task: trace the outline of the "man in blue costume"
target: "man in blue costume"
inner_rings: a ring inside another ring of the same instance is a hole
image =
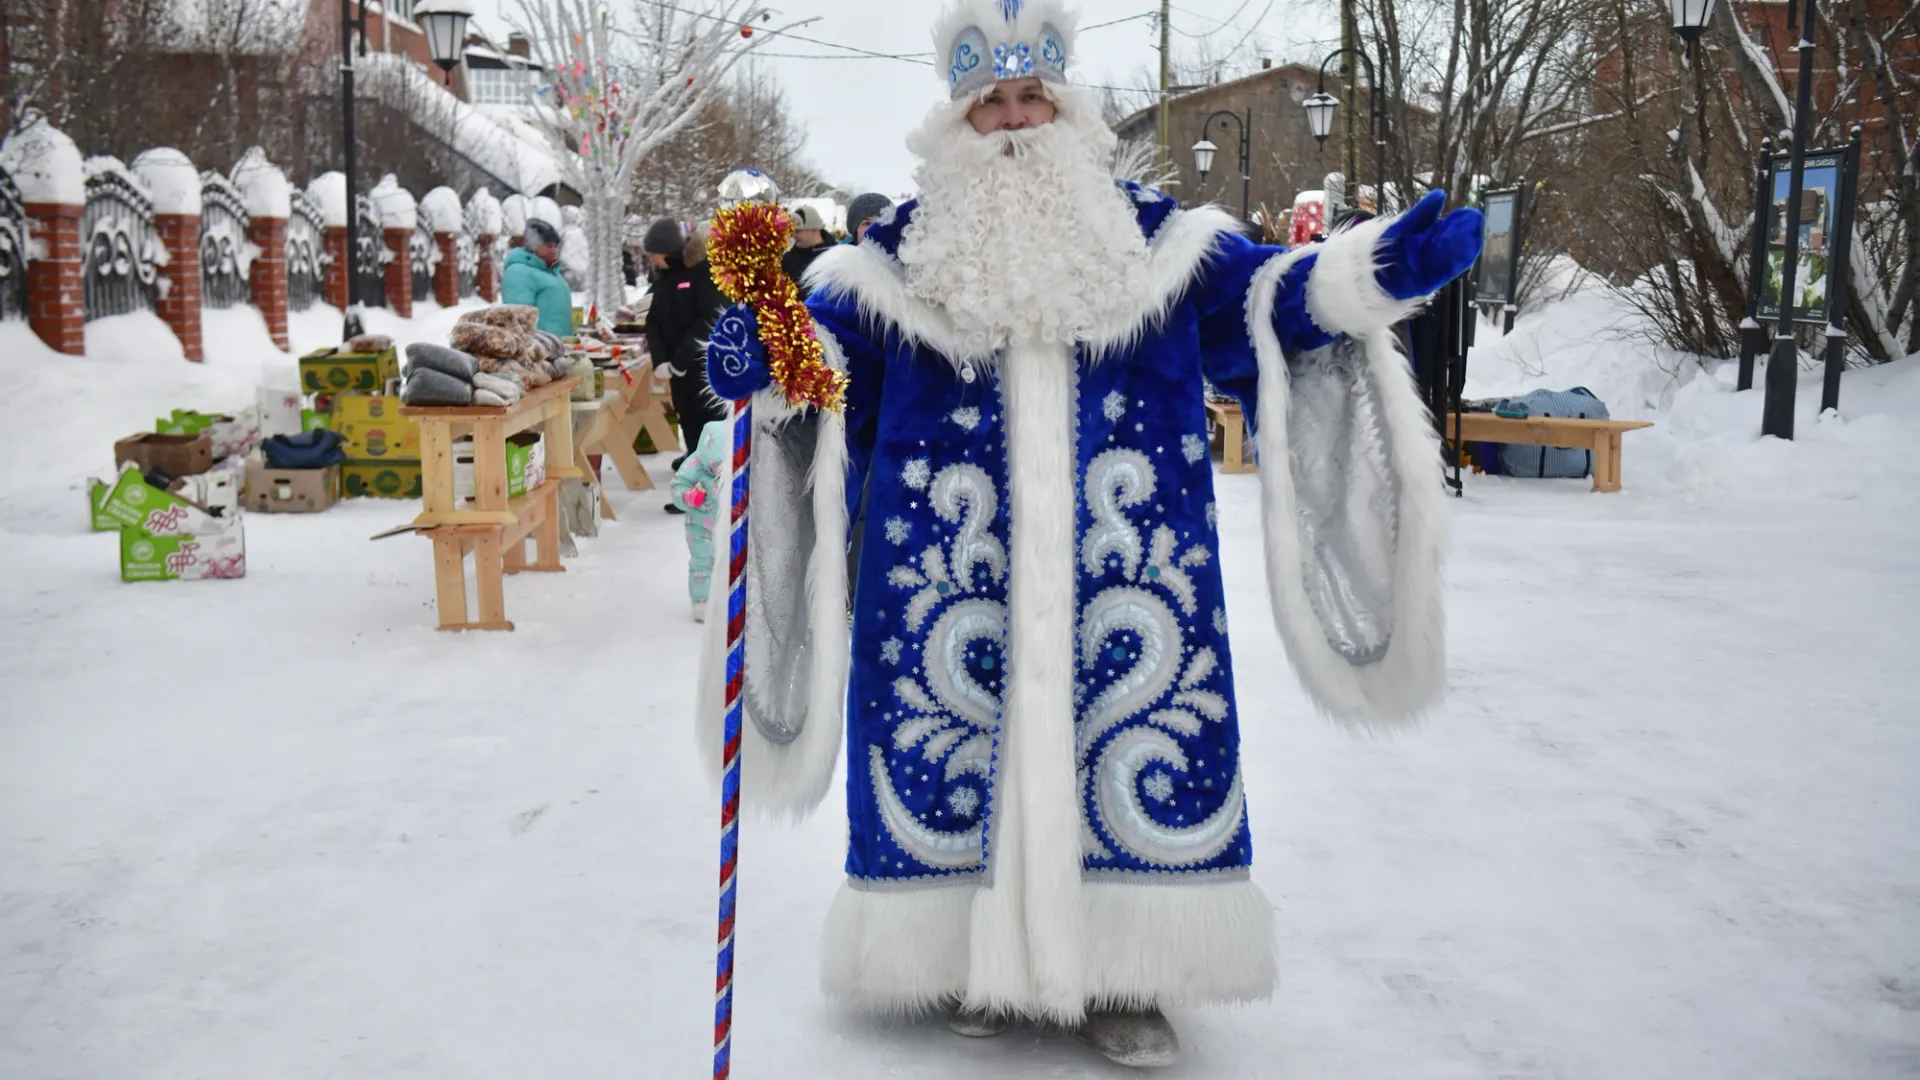
[[[921,196],[878,220],[863,243],[825,253],[809,271],[810,309],[829,361],[850,377],[844,413],[795,412],[770,385],[751,312],[735,306],[718,321],[707,358],[717,393],[756,402],[743,781],[748,808],[798,817],[825,798],[845,736],[850,850],[826,931],[824,983],[835,996],[886,1012],[944,1009],[962,1034],[992,1035],[1013,1018],[1069,1026],[1108,1058],[1133,1066],[1170,1063],[1178,1046],[1163,1006],[1263,999],[1276,981],[1271,905],[1254,882],[1203,393],[1205,381],[1239,398],[1257,430],[1271,605],[1300,680],[1328,715],[1376,731],[1407,723],[1439,699],[1445,681],[1440,575],[1446,514],[1435,435],[1389,328],[1471,264],[1479,249],[1477,212],[1439,216],[1444,194],[1295,251],[1254,245],[1222,211],[1191,208],[1110,175],[1114,141],[1091,94],[1066,82],[1076,19],[1055,0],[964,0],[935,30],[950,97],[911,138]],[[714,617],[702,684],[701,745],[718,758],[724,617]],[[848,567],[849,522],[864,518],[858,566]]]

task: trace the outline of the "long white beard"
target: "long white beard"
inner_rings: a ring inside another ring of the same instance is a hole
[[[918,209],[898,248],[911,295],[947,310],[969,353],[986,353],[1017,339],[1065,345],[1085,341],[1136,316],[1147,289],[1147,249],[1130,199],[1114,183],[1110,165],[1115,136],[1101,123],[1091,97],[1076,88],[1056,88],[1061,107],[1055,122],[1025,131],[979,135],[965,119],[967,101],[940,107],[907,143],[923,161],[914,175],[920,189]]]

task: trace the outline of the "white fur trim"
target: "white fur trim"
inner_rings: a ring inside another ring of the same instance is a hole
[[[1445,690],[1445,627],[1442,586],[1448,516],[1440,475],[1437,434],[1417,393],[1408,364],[1385,322],[1366,328],[1366,372],[1380,396],[1391,450],[1390,464],[1400,488],[1398,545],[1394,555],[1393,634],[1385,655],[1374,663],[1356,667],[1331,647],[1308,599],[1297,518],[1288,430],[1290,389],[1287,365],[1272,319],[1276,288],[1287,268],[1305,252],[1304,248],[1273,258],[1256,274],[1248,299],[1249,328],[1258,361],[1258,446],[1265,521],[1267,573],[1275,619],[1293,665],[1310,696],[1325,713],[1356,727],[1380,732],[1413,720],[1439,700]],[[1314,271],[1325,265],[1324,248]]]
[[[837,247],[816,259],[804,277],[811,290],[844,293],[855,300],[863,318],[895,327],[908,343],[926,347],[957,365],[992,365],[994,356],[967,348],[945,311],[910,295],[901,265],[876,245],[867,243]],[[1149,244],[1148,288],[1134,314],[1125,322],[1104,331],[1086,344],[1096,354],[1110,353],[1132,343],[1185,295],[1203,264],[1217,252],[1220,237],[1239,228],[1236,219],[1213,206],[1173,212]]]
[[[1080,900],[1081,841],[1073,708],[1075,668],[1075,359],[1060,346],[1013,345],[1000,371],[1010,476],[1011,572],[1009,587],[1009,661],[988,826],[989,883],[975,897],[967,1001],[971,1007],[1049,1017],[1069,1025],[1083,1017],[1087,991]]]
[[[824,413],[810,481],[816,533],[807,573],[809,617],[815,644],[810,673],[810,701],[801,734],[785,746],[768,741],[751,722],[743,725],[741,756],[742,804],[747,812],[774,818],[803,819],[821,804],[836,772],[845,720],[845,694],[850,655],[850,639],[846,616],[848,518],[845,499],[848,460],[844,413]],[[695,727],[703,761],[716,781],[720,774],[723,744],[727,606],[726,569],[729,538],[722,533],[714,538],[720,555],[709,600]],[[797,415],[776,389],[755,396],[756,429]],[[829,366],[846,371],[846,360],[836,339],[824,330],[819,332]],[[731,492],[731,457],[729,453],[718,490]]]
[[[1269,998],[1278,980],[1272,906],[1260,888],[1249,880],[1150,882],[1084,880],[1079,891],[1078,924],[1085,941],[1084,980],[1086,1004],[1097,1008],[1218,1004]],[[911,1015],[942,1008],[969,996],[969,953],[975,951],[972,915],[984,890],[968,882],[950,886],[868,890],[843,883],[830,908],[824,935],[822,987],[836,999],[882,1015]],[[1060,1019],[1057,1013],[1015,1005],[1008,1011],[1038,1019]]]
[[[1319,253],[1307,284],[1306,309],[1315,323],[1329,333],[1362,337],[1402,320],[1426,304],[1426,297],[1402,302],[1380,288],[1377,276],[1384,233],[1396,218],[1376,218],[1342,230],[1310,249]]]

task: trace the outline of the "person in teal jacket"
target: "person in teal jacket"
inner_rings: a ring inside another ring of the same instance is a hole
[[[560,255],[561,237],[555,226],[538,219],[531,219],[526,222],[523,246],[510,251],[505,261],[501,295],[503,304],[533,306],[539,310],[538,328],[561,338],[574,334],[572,291],[562,276]]]
[[[677,471],[671,487],[674,504],[685,512],[684,527],[689,553],[688,587],[695,621],[704,623],[706,606],[711,587],[715,561],[714,536],[723,508],[721,483],[731,449],[731,426],[721,421],[704,425],[694,451],[687,456]]]

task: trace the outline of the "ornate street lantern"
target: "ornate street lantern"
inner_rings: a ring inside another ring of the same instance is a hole
[[[414,17],[426,34],[430,53],[435,63],[442,69],[450,85],[452,70],[459,65],[463,57],[468,25],[473,13],[470,0],[424,0],[414,11]]]
[[[1207,176],[1211,172],[1217,151],[1217,146],[1209,140],[1203,138],[1200,142],[1196,143],[1192,149],[1194,154],[1196,169],[1203,184]]]
[[[1322,91],[1308,97],[1301,105],[1306,113],[1312,134],[1322,145],[1331,134],[1334,114],[1339,104],[1338,99]]]

